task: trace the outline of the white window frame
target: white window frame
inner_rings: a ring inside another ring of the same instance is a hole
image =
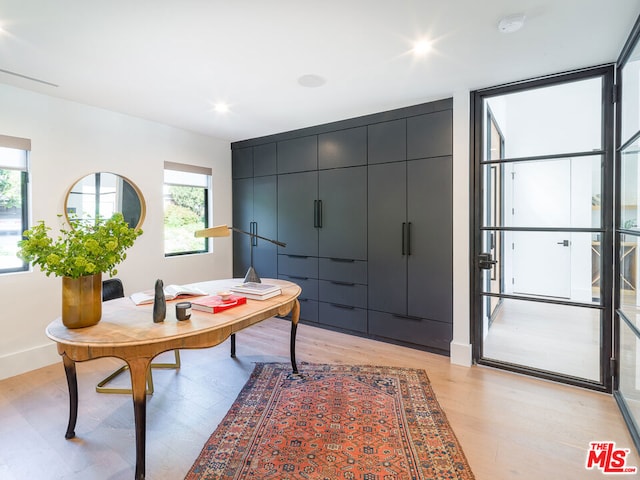
[[[29,187],[29,156],[31,149],[31,140],[24,138],[0,135],[0,169],[5,170],[12,170],[21,172],[22,176],[21,185],[21,233],[29,228],[29,222],[31,211],[31,207]],[[29,263],[17,260],[15,267],[11,266],[7,267],[0,266],[0,274],[6,274],[20,272],[29,271],[30,267]],[[17,242],[21,240],[23,236],[19,235]]]
[[[174,186],[191,186],[204,188],[206,192],[205,217],[204,229],[212,224],[212,170],[211,168],[173,162],[164,162],[164,179],[163,186],[166,197],[167,193],[167,187]],[[203,241],[203,248],[196,250],[190,250],[167,252],[167,245],[164,246],[164,257],[172,257],[184,255],[203,254],[210,253],[212,243],[206,237]],[[166,229],[163,225],[163,233]]]

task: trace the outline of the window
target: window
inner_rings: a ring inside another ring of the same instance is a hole
[[[169,162],[165,162],[164,179],[164,244],[165,256],[170,256],[199,253],[205,253],[209,251],[209,243],[207,238],[195,238],[194,231],[209,227],[209,208],[210,200],[211,168],[206,168]]]
[[[4,273],[28,270],[29,265],[17,257],[18,248],[17,244],[22,238],[22,232],[28,228],[28,203],[27,199],[28,171],[28,154],[30,150],[30,140],[0,135],[0,273]]]

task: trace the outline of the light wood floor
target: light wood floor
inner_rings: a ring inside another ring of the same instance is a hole
[[[600,310],[511,299],[503,299],[485,338],[483,354],[485,358],[494,359],[596,381],[600,380],[600,353],[601,347]]]
[[[415,350],[300,325],[297,348],[299,362],[389,365],[426,369],[437,397],[460,442],[478,480],[523,479],[542,480],[607,478],[601,472],[584,469],[589,441],[616,441],[617,447],[631,449],[628,465],[640,466],[640,461],[613,398],[607,395],[552,383],[478,366],[470,368],[451,365],[448,358]],[[75,440],[64,440],[68,411],[68,393],[61,363],[0,382],[0,478],[4,480],[107,480],[132,479],[135,460],[132,402],[129,396],[96,394],[95,384],[120,364],[113,358],[78,364],[80,407]],[[183,367],[179,370],[154,370],[155,394],[148,398],[147,423],[147,478],[151,480],[182,480],[207,439],[226,412],[244,384],[257,361],[288,361],[289,322],[273,318],[238,334],[237,359],[229,358],[229,341],[212,349],[181,352]]]

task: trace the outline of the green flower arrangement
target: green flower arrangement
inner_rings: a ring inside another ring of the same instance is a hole
[[[101,273],[108,273],[111,277],[117,274],[116,265],[126,259],[125,250],[131,247],[138,236],[142,234],[142,230],[129,227],[122,214],[118,213],[108,220],[84,221],[75,218],[69,219],[70,229],[60,228],[60,234],[55,241],[49,235],[50,228],[42,221],[23,233],[24,239],[19,242],[18,257],[39,267],[47,276],[51,275],[74,278]]]

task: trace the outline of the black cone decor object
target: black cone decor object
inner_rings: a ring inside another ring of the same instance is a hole
[[[161,279],[157,279],[155,285],[155,293],[153,309],[153,319],[154,323],[158,323],[163,322],[166,317],[166,304],[164,291],[163,286],[163,282]]]

